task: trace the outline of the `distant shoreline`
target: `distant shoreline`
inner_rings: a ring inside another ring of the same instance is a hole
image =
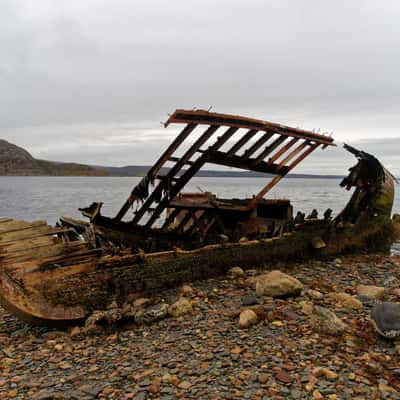
[[[115,174],[105,175],[61,175],[33,174],[32,175],[26,174],[4,174],[0,176],[1,177],[16,177],[14,178],[31,177],[33,178],[38,177],[47,177],[51,178],[68,177],[80,178],[82,177],[105,178],[114,178],[118,177],[133,178],[142,178],[144,175],[119,175]],[[214,174],[211,170],[209,174],[204,170],[203,172],[196,175],[195,174],[195,178],[267,178],[273,175],[262,174],[240,173],[234,173],[218,172]],[[344,176],[332,175],[319,175],[297,174],[291,174],[284,177],[286,179],[334,179],[338,180],[344,178]]]

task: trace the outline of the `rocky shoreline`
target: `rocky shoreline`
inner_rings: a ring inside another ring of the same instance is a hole
[[[44,400],[49,399],[254,399],[400,399],[400,338],[389,340],[379,335],[370,319],[371,309],[376,301],[400,302],[400,256],[366,255],[343,257],[333,260],[274,266],[275,274],[285,280],[281,287],[290,288],[288,293],[272,292],[268,271],[232,269],[227,276],[198,282],[161,293],[158,299],[134,299],[122,309],[111,306],[106,313],[95,313],[85,326],[58,331],[28,326],[0,308],[0,398]],[[126,315],[131,315],[134,322],[123,322]],[[329,329],[324,325],[328,317]]]

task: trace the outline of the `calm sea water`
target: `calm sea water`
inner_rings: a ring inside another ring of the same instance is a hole
[[[80,218],[79,207],[86,207],[94,201],[100,201],[105,202],[102,211],[104,215],[114,216],[127,198],[132,188],[140,179],[127,177],[0,177],[0,217],[8,217],[29,220],[45,220],[53,224],[63,215]],[[339,212],[349,199],[352,194],[339,186],[339,180],[333,179],[286,179],[281,181],[275,189],[268,194],[268,198],[291,198],[295,211],[300,210],[307,213],[315,208],[321,213],[329,207],[333,209],[335,214]],[[250,197],[258,192],[266,183],[265,178],[196,178],[187,186],[186,191],[211,191],[221,197]],[[400,198],[398,193],[393,210],[400,213]]]

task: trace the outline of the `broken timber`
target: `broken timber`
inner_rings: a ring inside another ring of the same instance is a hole
[[[168,248],[173,243],[186,248],[213,243],[216,235],[226,235],[231,240],[239,239],[244,233],[242,229],[243,221],[249,220],[251,215],[268,214],[270,218],[269,225],[280,224],[272,214],[280,207],[279,214],[291,217],[291,207],[287,201],[273,204],[263,198],[282,178],[319,147],[325,148],[334,145],[331,137],[266,121],[232,115],[208,112],[203,110],[176,110],[165,123],[165,128],[172,124],[185,124],[184,128],[139,183],[133,189],[127,200],[114,218],[101,216],[101,204],[95,203],[90,207],[82,210],[85,216],[89,217],[94,224],[120,232],[120,239],[128,243],[133,240],[139,247],[147,250]],[[189,197],[180,195],[186,184],[207,164],[212,164],[264,173],[270,175],[270,181],[251,199],[237,201],[230,199],[216,199],[205,207],[204,202],[185,205]],[[139,237],[147,237],[150,231],[157,244],[150,249]],[[133,218],[126,216],[131,207],[135,207]],[[159,174],[163,167],[170,168],[163,176]],[[256,225],[253,232],[260,231]],[[184,244],[180,239],[185,234]]]

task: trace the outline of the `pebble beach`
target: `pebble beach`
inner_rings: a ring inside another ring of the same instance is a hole
[[[132,322],[104,324],[93,329],[83,326],[57,330],[27,325],[0,308],[0,399],[53,399],[164,399],[252,399],[256,400],[277,399],[366,399],[400,399],[400,339],[387,339],[378,334],[370,320],[371,307],[378,301],[400,301],[400,255],[363,255],[341,257],[337,259],[275,265],[271,268],[242,271],[238,268],[219,278],[189,283],[179,288],[168,290],[150,301],[154,304],[172,304],[182,298],[190,306],[186,311],[148,324],[139,324]],[[300,281],[303,289],[297,295],[281,298],[261,295],[256,287],[257,279],[274,268]],[[315,306],[331,311],[342,323],[340,333],[322,332],[312,318]],[[257,317],[253,321],[243,321],[245,311],[251,309]],[[359,294],[366,288],[374,288],[375,292]]]

